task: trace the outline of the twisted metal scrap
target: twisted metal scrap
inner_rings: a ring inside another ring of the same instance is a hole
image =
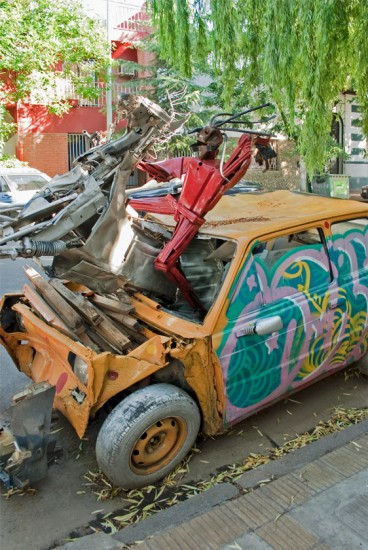
[[[92,284],[96,290],[111,291],[112,286],[121,286],[115,277],[121,261],[118,251],[127,223],[125,207],[125,188],[132,170],[154,144],[168,140],[186,120],[175,121],[175,113],[170,114],[143,96],[125,94],[120,97],[117,107],[117,119],[127,118],[127,129],[122,137],[91,149],[76,159],[74,168],[66,174],[53,178],[14,219],[4,218],[0,224],[0,256],[16,258],[48,255],[54,257],[51,274],[55,276],[65,276],[76,282]]]

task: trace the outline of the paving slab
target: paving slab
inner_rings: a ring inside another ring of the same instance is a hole
[[[335,550],[360,550],[368,548],[367,520],[368,516],[368,468],[358,473],[326,490],[308,502],[291,511],[290,515],[308,529],[313,531],[321,543],[328,544]]]
[[[307,550],[311,549],[318,544],[318,539],[314,536],[312,532],[306,529],[299,523],[289,516],[285,515],[280,518],[276,521],[271,522],[256,530],[255,533],[258,537],[265,541],[275,550]]]
[[[320,549],[347,550],[361,550],[368,547],[368,538],[366,532],[366,522],[368,515],[368,436],[364,435],[357,438],[353,442],[331,451],[324,459],[316,459],[277,480],[248,493],[222,503],[212,510],[174,528],[168,528],[163,532],[148,538],[139,546],[140,550],[155,548],[173,549],[177,546],[200,550],[210,548],[214,550],[228,548],[264,550],[271,548],[275,550],[315,550]],[[336,468],[336,464],[341,468],[343,455],[348,464],[359,455],[358,473],[339,472]],[[298,495],[303,493],[303,497],[298,499]]]
[[[139,550],[177,550],[177,548],[191,550],[228,550],[232,549],[277,550],[344,550],[360,550],[368,548],[368,540],[366,528],[368,513],[368,420],[310,445],[294,453],[291,461],[289,455],[259,468],[257,476],[252,471],[248,472],[235,484],[225,483],[162,512],[140,523],[125,529],[111,536],[118,548],[129,548],[133,545]],[[93,535],[85,538],[89,546],[62,546],[63,550],[83,550],[90,548],[105,550]],[[269,476],[269,481],[265,480],[265,471]],[[101,544],[108,544],[101,538]],[[289,466],[289,473],[284,473]]]
[[[339,432],[335,432],[301,448],[284,455],[279,459],[272,461],[253,470],[248,471],[238,480],[238,484],[245,489],[252,488],[264,480],[277,478],[287,474],[301,466],[309,463],[318,458],[328,454],[328,453],[349,443],[356,438],[368,432],[368,420],[355,424]],[[365,452],[362,449],[361,453]]]

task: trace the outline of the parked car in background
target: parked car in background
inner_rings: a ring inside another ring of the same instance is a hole
[[[17,207],[24,206],[33,196],[37,192],[45,186],[51,179],[48,175],[33,168],[27,167],[20,167],[16,168],[0,168],[0,210],[7,209],[10,207]]]

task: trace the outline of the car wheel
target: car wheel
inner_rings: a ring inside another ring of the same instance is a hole
[[[175,468],[187,454],[194,443],[198,433],[201,419],[199,410],[193,399],[182,390],[172,385],[163,383],[146,387],[133,393],[122,401],[109,415],[100,429],[96,444],[96,455],[99,466],[108,478],[116,485],[128,489],[149,485],[161,479]]]

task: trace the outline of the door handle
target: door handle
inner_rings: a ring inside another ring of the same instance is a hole
[[[283,328],[283,324],[282,320],[280,316],[273,316],[267,318],[261,319],[255,323],[246,325],[242,327],[235,331],[236,338],[248,335],[255,334],[262,336],[267,334],[271,334],[280,330]]]

